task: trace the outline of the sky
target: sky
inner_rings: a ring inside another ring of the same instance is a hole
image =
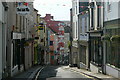
[[[54,16],[54,20],[70,20],[70,8],[72,7],[72,3],[71,0],[35,0],[34,3],[34,8],[38,10],[39,12],[37,13],[41,14],[42,18],[43,17],[47,14],[52,14],[50,15]]]

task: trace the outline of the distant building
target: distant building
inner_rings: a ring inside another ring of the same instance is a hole
[[[54,32],[55,35],[54,38],[53,42],[54,41],[55,43],[56,44],[50,47],[50,51],[51,55],[54,55],[54,59],[57,59],[59,53],[60,55],[62,53],[63,55],[64,51],[64,42],[65,41],[61,42],[60,41],[61,36],[64,41],[64,27],[65,25],[63,21],[55,21],[52,15],[51,17],[51,14],[46,14],[46,16],[42,19],[44,19],[46,23],[46,27],[50,29],[51,29],[51,30],[53,33],[50,33],[50,36],[52,36]],[[53,61],[50,63],[54,64],[56,62]],[[53,48],[55,49],[51,50],[53,46],[55,47]],[[56,40],[56,39],[58,39],[58,43]],[[62,27],[62,31],[60,30]],[[63,33],[62,35],[60,34]],[[50,41],[51,42],[52,44],[52,41]],[[66,25],[67,25],[67,24],[66,23]],[[49,32],[49,31],[48,30],[48,32]],[[58,38],[57,37],[58,35]],[[48,37],[48,39],[49,39],[49,38]],[[50,39],[51,39],[52,38],[50,38]],[[61,45],[61,46],[60,47],[60,45]],[[52,53],[52,51],[53,51],[53,52]],[[61,53],[61,51],[62,51],[62,52]],[[52,56],[52,58],[53,58],[53,57]]]
[[[64,37],[65,35],[64,40],[64,60],[65,64],[68,64],[69,63],[69,59],[70,47],[69,49],[70,43],[70,33],[64,33]]]
[[[53,16],[50,15],[52,14],[46,14],[45,18],[44,16],[44,20],[45,20],[47,24],[45,25],[48,27],[52,30],[54,30],[52,31],[56,33],[60,30],[58,30],[59,28],[59,24],[64,22],[60,21],[55,21]]]

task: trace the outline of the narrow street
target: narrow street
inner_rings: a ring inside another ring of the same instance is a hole
[[[57,80],[55,79],[60,80],[65,80],[63,79],[67,80],[65,79],[74,80],[97,80],[93,78],[82,74],[83,73],[77,73],[68,69],[63,68],[63,66],[48,66],[43,69],[41,71],[37,79],[38,80]]]
[[[62,0],[0,0],[0,80],[17,80],[15,79],[22,80],[58,80],[62,80],[66,79],[71,80],[120,80],[120,0]]]

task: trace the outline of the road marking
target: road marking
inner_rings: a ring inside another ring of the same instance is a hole
[[[74,70],[74,69],[67,68],[67,69],[71,69],[69,70],[72,71],[82,75],[86,77],[91,79],[96,80],[96,79],[85,74],[81,72]],[[66,69],[66,68],[64,68],[65,71]]]
[[[85,74],[81,72],[77,71],[73,69],[69,69],[72,71],[82,75],[88,78],[90,78],[94,80],[96,80],[96,79]]]
[[[35,80],[37,80],[40,73],[44,68],[45,67],[42,67],[37,74],[35,78]]]

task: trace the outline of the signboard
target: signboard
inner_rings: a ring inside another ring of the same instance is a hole
[[[43,23],[39,23],[38,29],[41,30],[45,29],[44,28],[44,24]]]
[[[77,42],[72,41],[72,46],[78,48],[78,46]]]
[[[30,8],[28,7],[28,3],[26,2],[18,2],[17,5],[17,9],[16,7],[17,14],[26,15],[30,13]]]
[[[21,34],[19,33],[13,33],[13,39],[21,39]]]
[[[42,26],[38,26],[39,31],[40,30],[43,30],[44,27]]]
[[[17,33],[13,32],[13,39],[20,39],[24,38],[24,34],[20,33]]]

